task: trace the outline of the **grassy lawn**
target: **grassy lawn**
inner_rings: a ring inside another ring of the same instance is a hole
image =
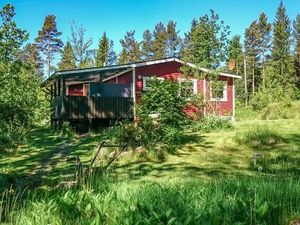
[[[115,176],[133,180],[154,180],[158,181],[182,179],[212,179],[227,176],[246,176],[275,174],[279,175],[290,174],[299,175],[300,159],[300,120],[296,119],[274,120],[247,120],[241,115],[230,130],[216,132],[204,134],[199,132],[186,132],[186,144],[173,154],[167,154],[163,160],[138,160],[134,157],[126,157],[116,163],[112,168]],[[6,155],[0,159],[1,186],[4,187],[11,184],[25,186],[55,186],[61,181],[72,179],[75,167],[76,155],[85,163],[90,162],[99,142],[110,139],[110,133],[92,135],[70,138],[64,137],[55,133],[49,128],[34,129],[28,137],[27,144],[19,148],[17,154]],[[253,130],[266,128],[275,133],[282,141],[266,146],[241,144],[237,140]],[[260,162],[262,169],[261,171],[253,167],[253,155],[255,151],[262,154]]]
[[[61,186],[66,181],[74,180],[75,161],[77,156],[87,165],[96,151],[99,142],[111,140],[111,131],[101,134],[89,134],[84,136],[66,137],[46,128],[34,129],[28,137],[27,144],[19,148],[17,154],[6,154],[0,160],[0,188],[6,188],[12,185],[19,187],[29,187],[28,192],[8,191],[0,192],[0,214],[5,224],[104,224],[243,224],[287,224],[291,221],[300,219],[300,169],[300,119],[270,120],[249,119],[249,112],[243,112],[230,130],[206,133],[186,131],[185,144],[172,154],[167,154],[160,160],[154,157],[137,157],[136,152],[125,155],[111,166],[109,175],[95,179],[91,189]],[[257,160],[256,168],[253,164],[253,153],[262,154]]]
[[[300,148],[300,120],[279,120],[269,121],[257,120],[245,121],[237,121],[231,131],[216,132],[207,134],[195,133],[191,133],[190,136],[192,140],[174,154],[167,155],[164,161],[160,162],[150,161],[152,162],[129,162],[121,163],[116,167],[116,171],[130,178],[139,179],[157,179],[164,178],[168,179],[203,178],[208,179],[226,176],[255,175],[256,174],[269,174],[270,171],[261,172],[253,167],[253,156],[254,152],[260,152],[264,158],[264,166],[267,162],[268,170],[272,169],[272,174],[287,174],[295,173],[299,176],[300,156],[299,152]],[[248,132],[247,131],[258,128],[267,128],[276,132],[283,140],[282,142],[271,146],[258,146],[251,147],[239,144],[234,140]]]

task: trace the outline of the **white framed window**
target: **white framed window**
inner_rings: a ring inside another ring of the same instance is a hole
[[[144,76],[143,79],[143,90],[145,91],[149,90],[149,84],[146,83],[150,83],[148,82],[152,80],[151,79],[157,78],[157,79],[162,81],[165,79],[161,77],[150,76],[152,77],[148,76]]]
[[[198,91],[197,88],[197,81],[196,79],[192,79],[180,78],[178,79],[180,86],[180,95],[186,97],[186,98],[190,98],[194,95],[196,95]]]
[[[227,81],[217,81],[220,85],[221,83],[223,87],[223,91],[221,93],[221,90],[219,91],[216,90],[215,93],[213,92],[212,87],[212,83],[210,86],[210,101],[222,101],[224,102],[228,100],[227,97]]]

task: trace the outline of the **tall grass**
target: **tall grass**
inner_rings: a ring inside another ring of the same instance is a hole
[[[268,149],[277,144],[282,142],[284,140],[283,139],[279,133],[265,126],[256,126],[258,127],[251,128],[245,132],[241,133],[237,133],[235,137],[235,141],[239,144],[242,144],[252,148],[262,150],[267,148]]]
[[[37,191],[22,199],[18,198],[18,204],[13,203],[4,198],[4,205],[0,203],[0,210],[8,204],[12,204],[9,208],[9,214],[2,218],[2,222],[10,224],[37,224],[42,225],[53,224],[128,224],[231,224],[288,224],[289,220],[300,218],[300,180],[288,178],[238,178],[208,182],[203,182],[196,180],[172,183],[168,182],[164,183],[128,181],[118,181],[114,182],[103,180],[94,185],[93,190],[80,189],[62,190],[55,190],[48,192]]]

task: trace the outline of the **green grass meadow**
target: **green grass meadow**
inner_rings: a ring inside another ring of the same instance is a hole
[[[280,224],[289,224],[300,219],[300,121],[298,116],[292,119],[262,120],[251,111],[237,111],[237,118],[232,128],[206,133],[195,130],[186,130],[185,142],[175,153],[165,154],[159,158],[150,153],[146,156],[133,152],[125,154],[110,167],[106,173],[94,176],[89,184],[81,186],[73,185],[76,156],[80,157],[84,165],[88,164],[95,152],[99,143],[105,140],[109,141],[112,131],[71,137],[58,134],[47,128],[34,129],[28,137],[26,145],[20,147],[16,153],[6,153],[0,160],[0,224],[54,224],[180,224],[240,224]],[[299,108],[296,104],[291,113],[300,115]]]

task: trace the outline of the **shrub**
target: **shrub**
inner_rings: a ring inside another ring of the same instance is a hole
[[[243,133],[238,133],[235,137],[235,139],[238,144],[242,144],[250,147],[255,149],[258,148],[270,148],[275,145],[282,142],[284,140],[283,139],[278,133],[273,130],[272,130],[267,127],[260,127],[260,126]]]
[[[147,150],[154,149],[158,145],[164,145],[172,148],[181,143],[183,130],[188,121],[183,111],[186,104],[186,99],[178,94],[180,90],[178,83],[169,80],[163,81],[163,82],[155,78],[150,81],[149,88],[143,95],[138,105],[136,106],[137,116],[139,120],[136,124],[129,123],[125,123],[118,127],[116,134],[117,141],[130,144],[134,148],[141,146],[147,148]],[[154,119],[152,115],[156,115]]]
[[[261,118],[264,119],[284,119],[293,118],[294,114],[290,113],[290,106],[285,104],[281,102],[282,103],[278,103],[268,104],[261,112]]]
[[[279,88],[270,88],[256,92],[254,96],[252,98],[250,102],[254,110],[261,110],[268,106],[271,103],[279,103],[285,106],[290,106],[291,104],[291,99],[293,99],[294,92],[293,91],[288,89],[284,90],[282,88],[278,87]]]
[[[206,133],[218,130],[224,130],[232,128],[232,124],[230,120],[225,118],[223,118],[216,116],[205,116],[207,117],[202,117],[200,120],[193,122],[192,126],[192,130],[194,131],[198,131]]]

